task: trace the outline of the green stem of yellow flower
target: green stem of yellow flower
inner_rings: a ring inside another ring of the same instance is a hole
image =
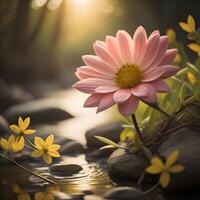
[[[33,147],[35,148],[33,149],[37,149],[35,145],[26,137],[24,135],[25,140]]]
[[[36,150],[30,146],[26,145],[24,146],[32,150]]]
[[[146,195],[158,188],[160,184],[159,181],[155,184],[155,185],[146,191],[145,190],[144,195]]]
[[[141,132],[138,125],[135,114],[134,113],[131,117],[134,125],[139,138],[141,142],[145,145],[145,141]]]
[[[17,162],[15,160],[12,155],[11,153],[10,156],[12,158],[9,158],[4,155],[0,153],[0,156],[4,158],[5,159],[6,159],[11,162],[13,162],[13,163],[27,172],[39,178],[52,184],[57,184],[55,182],[44,177],[34,172],[33,172],[30,170],[26,168]]]
[[[39,178],[52,184],[57,184],[55,182],[44,177],[36,173],[31,171],[20,164],[18,163],[12,158],[12,162],[15,164],[29,173]]]

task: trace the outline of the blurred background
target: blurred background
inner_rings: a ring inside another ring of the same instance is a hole
[[[92,45],[95,40],[103,40],[107,34],[114,35],[118,29],[126,29],[131,35],[139,25],[143,25],[149,32],[155,29],[159,29],[163,35],[168,28],[172,27],[177,33],[177,38],[183,41],[187,39],[178,25],[178,21],[186,21],[188,14],[192,14],[198,23],[198,18],[200,2],[195,0],[181,0],[179,1],[169,0],[74,0],[0,0],[0,74],[1,106],[0,110],[4,110],[7,106],[21,100],[22,96],[28,99],[31,94],[38,98],[46,93],[57,90],[69,88],[76,80],[74,72],[77,67],[82,65],[81,55],[93,53]]]

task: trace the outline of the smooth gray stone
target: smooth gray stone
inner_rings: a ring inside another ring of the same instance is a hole
[[[62,176],[71,176],[78,173],[83,169],[80,165],[74,164],[54,164],[56,165],[52,165],[49,170],[51,171],[49,172],[55,175]]]
[[[185,166],[185,170],[179,173],[175,174],[171,174],[171,180],[169,185],[167,188],[168,190],[179,191],[185,191],[199,189],[200,187],[200,130],[196,130],[184,128],[183,128],[178,131],[172,135],[161,145],[159,149],[159,154],[160,152],[161,156],[166,157],[172,152],[175,150],[179,150],[179,156],[177,162],[174,164],[180,164]]]

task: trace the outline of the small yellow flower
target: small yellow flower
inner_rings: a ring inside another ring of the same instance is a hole
[[[18,200],[31,200],[31,198],[29,194],[25,192],[18,194],[18,198],[17,196]]]
[[[61,146],[57,144],[53,144],[54,138],[54,136],[53,135],[49,135],[46,139],[45,141],[41,138],[39,137],[35,137],[34,144],[35,142],[35,147],[38,149],[34,150],[34,151],[31,156],[34,157],[38,157],[43,156],[44,161],[48,164],[51,164],[52,162],[52,157],[61,157],[59,153],[57,151],[60,147]]]
[[[187,19],[187,23],[183,22],[179,22],[180,27],[185,31],[189,33],[195,32],[195,20],[194,19],[190,14]]]
[[[14,193],[17,194],[17,199],[20,200],[31,200],[31,199],[30,195],[26,192],[23,191],[18,185],[14,184],[13,183],[12,188]]]
[[[22,150],[23,148],[22,140],[16,141],[15,137],[12,135],[7,139],[9,140],[7,140],[3,138],[0,140],[0,142],[2,149],[6,150],[4,151],[15,153]]]
[[[25,145],[24,139],[24,135],[28,135],[32,134],[36,132],[36,130],[30,129],[28,129],[28,128],[30,124],[30,117],[27,117],[23,122],[23,120],[20,116],[18,119],[18,125],[10,125],[10,129],[16,134],[17,141],[19,141],[23,147],[24,149],[24,143]]]
[[[47,190],[43,192],[39,192],[35,193],[34,200],[45,200],[43,199],[48,200],[54,200],[55,199],[54,194],[54,192],[57,192],[61,190],[58,188],[53,188],[49,187],[51,188],[47,188]]]
[[[180,63],[182,59],[181,55],[179,54],[178,53],[173,61],[173,65],[174,63],[175,65]]]
[[[190,83],[192,84],[196,84],[198,81],[198,80],[193,73],[189,72],[187,73],[187,77]]]
[[[159,157],[153,157],[151,160],[151,164],[150,166],[146,168],[146,171],[151,174],[160,174],[159,182],[163,188],[166,188],[170,182],[171,176],[170,178],[170,173],[178,173],[184,170],[185,168],[184,166],[180,165],[174,165],[177,160],[179,153],[177,150],[175,151],[174,151],[167,157],[165,165],[163,162]]]
[[[195,43],[192,43],[187,46],[190,48],[190,49],[198,54],[199,57],[200,55],[200,45]]]
[[[168,39],[170,44],[174,43],[176,40],[176,34],[174,30],[170,28],[171,29],[167,29],[166,34],[168,37]]]

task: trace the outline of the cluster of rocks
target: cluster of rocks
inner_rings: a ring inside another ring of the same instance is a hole
[[[167,157],[172,151],[176,150],[180,151],[177,163],[185,166],[185,169],[182,173],[172,174],[172,178],[168,187],[167,188],[168,191],[186,191],[200,188],[200,129],[182,128],[173,134],[160,145],[158,152],[162,157]],[[149,165],[149,161],[145,157],[141,155],[136,155],[132,153],[129,153],[122,149],[118,149],[113,151],[112,153],[113,149],[105,154],[98,153],[102,156],[109,156],[107,155],[112,154],[106,159],[108,172],[112,178],[113,177],[125,179],[129,179],[138,180],[145,168]],[[88,146],[93,148],[100,147],[100,144],[96,141],[93,140],[95,135],[106,137],[116,142],[119,141],[119,134],[121,130],[117,124],[109,124],[108,126],[98,127],[86,133],[87,142]],[[89,155],[97,154],[95,149],[95,151]]]
[[[123,129],[120,122],[111,123],[99,126],[87,131],[86,134],[87,148],[78,142],[74,140],[60,136],[55,134],[55,142],[61,145],[60,153],[63,155],[74,155],[86,153],[87,161],[97,162],[102,159],[110,176],[110,177],[119,178],[124,180],[129,179],[136,181],[141,175],[145,168],[149,165],[149,161],[141,154],[135,154],[128,152],[123,149],[109,149],[99,150],[104,144],[97,140],[94,136],[100,136],[105,137],[117,143],[120,141],[120,134]],[[179,150],[180,154],[177,163],[185,166],[185,170],[183,172],[173,175],[167,190],[172,191],[186,191],[195,189],[199,189],[200,185],[200,129],[195,129],[183,128],[173,134],[160,145],[158,152],[162,157],[166,157],[174,150]],[[55,123],[59,121],[72,118],[73,116],[65,110],[52,104],[48,104],[46,101],[38,100],[34,100],[22,104],[12,105],[12,104],[21,102],[19,101],[8,103],[9,107],[0,117],[0,138],[10,134],[9,125],[11,123],[16,123],[18,116],[22,116],[24,118],[30,115],[32,124],[36,126],[43,124]],[[103,197],[96,196],[91,192],[74,196],[59,192],[55,195],[56,199],[79,199],[92,200],[115,199],[143,199],[143,192],[132,187],[116,187],[107,191],[102,195]],[[79,164],[60,164],[60,159],[55,159],[54,164],[49,168],[49,172],[54,175],[61,176],[72,176],[78,173],[83,169]],[[39,160],[31,158],[28,151],[23,151],[25,152],[15,154],[15,159],[19,162],[39,162]],[[0,160],[1,164],[7,164],[9,163],[1,159]],[[40,137],[45,138],[47,134],[40,133]],[[26,95],[27,100],[30,100],[31,96]]]

